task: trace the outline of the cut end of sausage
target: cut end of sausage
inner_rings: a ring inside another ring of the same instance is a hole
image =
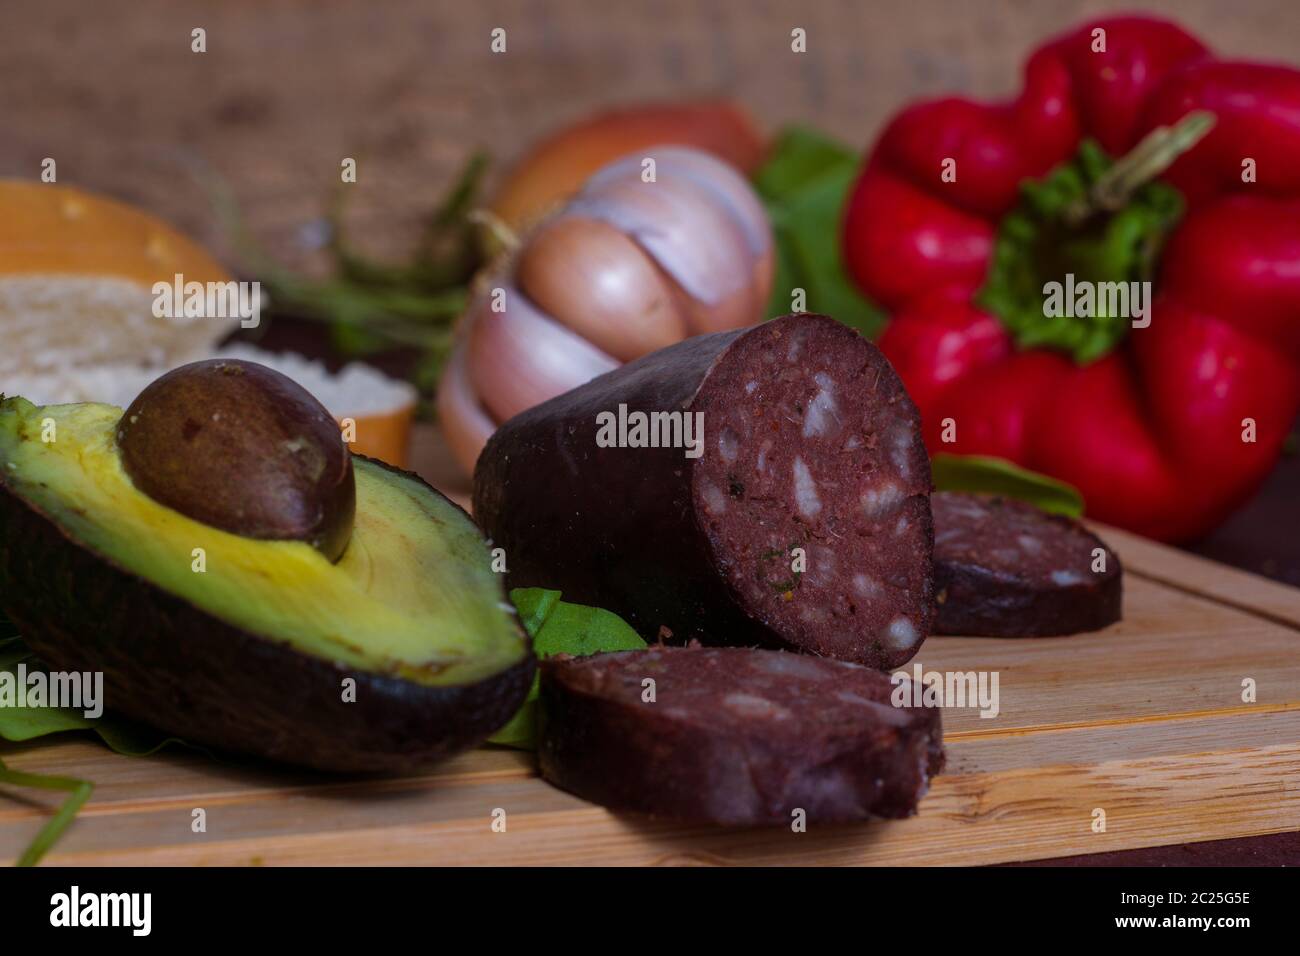
[[[801,811],[809,825],[911,815],[944,761],[939,710],[900,703],[913,698],[908,682],[856,664],[772,650],[693,647],[663,647],[574,658],[552,658],[542,663],[539,761],[543,777],[561,788],[608,807],[688,821],[743,825],[792,823]]]
[[[930,629],[932,611],[930,471],[916,410],[891,366],[874,345],[828,317],[801,315],[773,320],[740,336],[718,358],[693,401],[692,410],[704,412],[705,446],[692,474],[693,505],[729,587],[744,610],[794,648],[880,667],[895,667],[913,657]]]
[[[981,636],[1057,636],[1099,630],[1121,619],[1122,569],[1118,556],[1099,537],[1069,518],[1047,514],[1026,502],[989,495],[940,491],[932,496],[935,529],[936,633]]]

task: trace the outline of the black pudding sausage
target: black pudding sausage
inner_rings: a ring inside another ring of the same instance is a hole
[[[610,808],[683,821],[738,825],[792,825],[802,810],[806,824],[858,821],[873,816],[897,818],[911,815],[944,763],[940,709],[915,705],[908,677],[899,675],[897,685],[884,673],[852,663],[778,651],[740,648],[707,648],[696,645],[548,659],[541,664],[539,762],[543,777],[560,788]]]
[[[1056,636],[1099,630],[1121,619],[1122,569],[1118,556],[1101,539],[1070,518],[1050,515],[1025,502],[995,496],[940,491],[931,496],[935,526],[936,634],[1013,637]]]
[[[505,550],[509,585],[561,589],[566,599],[618,612],[651,642],[668,632],[674,641],[785,647],[889,669],[911,659],[929,632],[933,613],[931,476],[916,409],[884,355],[856,332],[826,316],[799,313],[742,330],[694,337],[644,357],[508,420],[493,434],[476,465],[473,502],[475,516],[495,544]],[[637,412],[650,419],[650,427],[636,431]],[[682,448],[688,436],[699,446]]]

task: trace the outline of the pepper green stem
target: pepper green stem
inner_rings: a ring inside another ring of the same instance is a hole
[[[1138,190],[1162,174],[1183,154],[1200,142],[1216,124],[1216,117],[1207,110],[1191,111],[1174,125],[1157,127],[1149,133],[1127,154],[1118,160],[1092,185],[1087,194],[1071,203],[1064,212],[1063,219],[1068,226],[1078,226],[1097,213],[1115,212],[1128,205]]]
[[[1021,348],[1051,348],[1067,353],[1079,364],[1091,362],[1113,350],[1129,332],[1131,316],[1108,313],[1114,298],[1102,306],[1099,297],[1077,314],[1073,308],[1060,309],[1059,291],[1080,286],[1092,291],[1117,283],[1149,283],[1155,279],[1163,246],[1183,215],[1185,204],[1178,190],[1157,178],[1179,157],[1198,144],[1215,124],[1214,114],[1194,110],[1173,126],[1156,128],[1123,157],[1112,161],[1095,141],[1083,139],[1075,156],[1040,178],[1021,183],[1019,204],[1002,219],[995,239],[988,276],[977,297],[978,304],[998,316]]]

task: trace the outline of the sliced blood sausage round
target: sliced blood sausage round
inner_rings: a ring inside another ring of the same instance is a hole
[[[505,549],[510,586],[542,586],[561,590],[568,599],[621,613],[644,636],[654,641],[665,627],[678,641],[693,637],[705,643],[788,647],[886,668],[910,660],[929,631],[933,609],[930,471],[915,407],[883,354],[857,333],[825,316],[800,314],[739,331],[695,337],[644,357],[508,420],[490,439],[476,466],[473,511],[495,544]],[[699,447],[685,449],[672,431],[681,422]],[[639,415],[647,416],[649,427],[635,431]]]
[[[935,528],[936,633],[1008,637],[1062,635],[1097,630],[1121,619],[1122,570],[1118,557],[1102,540],[1071,519],[1047,514],[1023,501],[970,493],[936,492],[931,498]]]
[[[693,646],[598,654],[587,658],[550,658],[541,664],[539,762],[542,775],[556,786],[608,807],[687,821],[745,825],[790,823],[801,809],[811,824],[911,815],[944,761],[939,709],[911,706],[912,693],[903,674],[896,686],[886,674],[853,663],[771,650]]]

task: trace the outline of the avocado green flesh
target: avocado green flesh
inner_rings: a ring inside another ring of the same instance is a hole
[[[300,652],[371,673],[388,674],[432,686],[472,683],[516,664],[526,656],[526,645],[477,528],[459,509],[417,481],[354,457],[357,503],[353,536],[342,558],[333,564],[306,542],[249,539],[204,525],[164,506],[138,491],[122,468],[114,435],[122,410],[98,403],[38,407],[18,397],[0,401],[0,480],[12,492],[57,524],[69,538],[112,563],[227,623]],[[206,571],[195,571],[195,548],[203,548]]]

